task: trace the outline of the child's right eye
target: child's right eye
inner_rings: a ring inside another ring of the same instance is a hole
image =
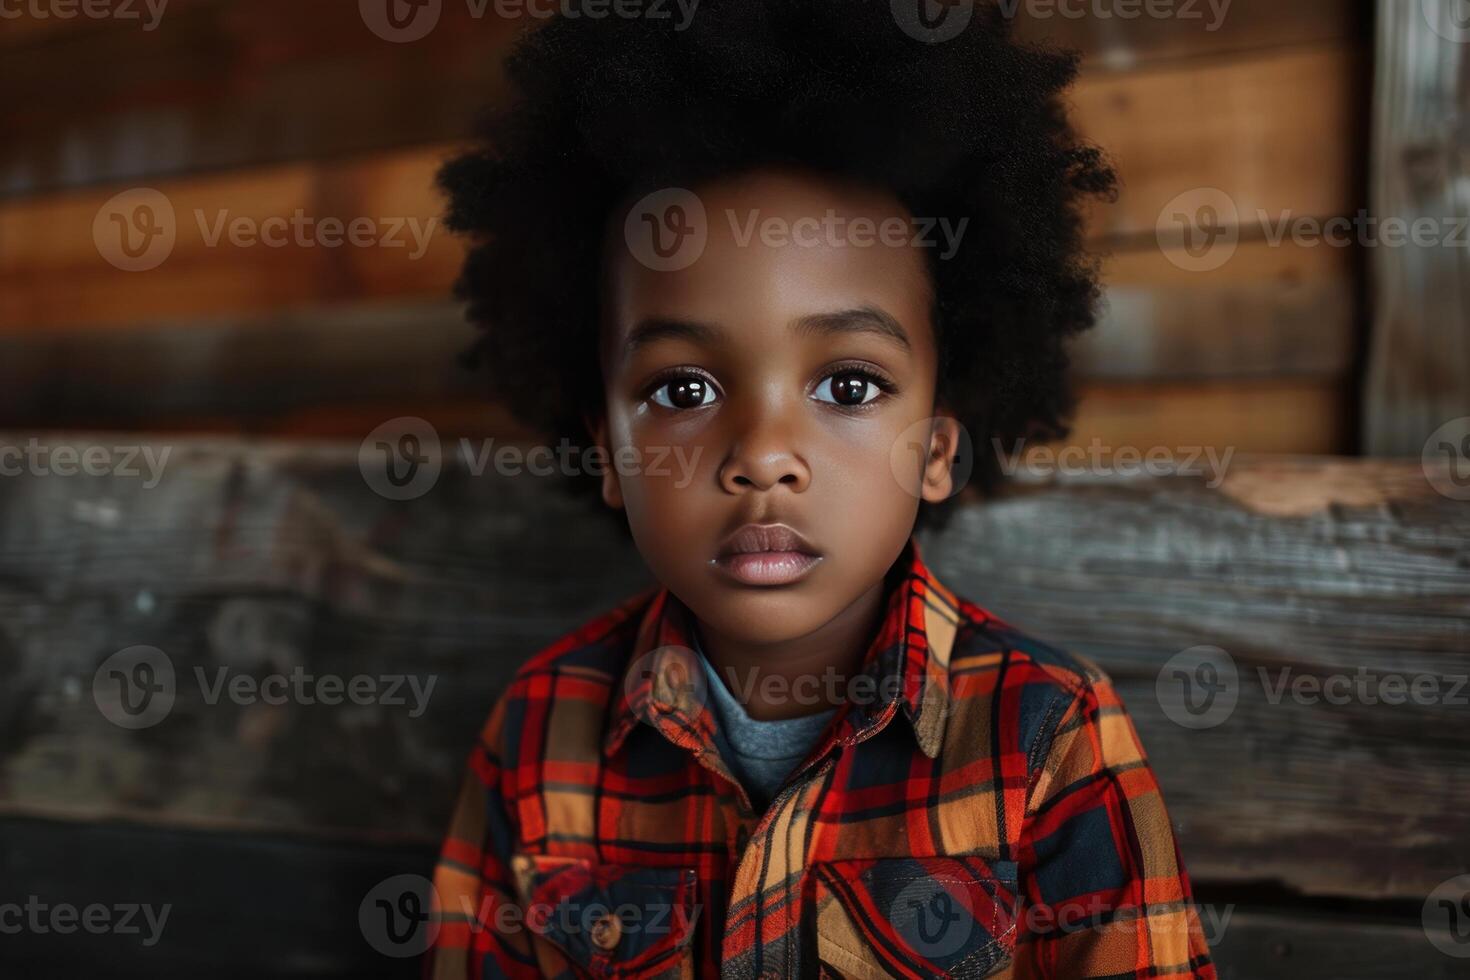
[[[659,383],[650,396],[655,403],[666,408],[684,410],[701,407],[715,401],[715,388],[706,380],[696,375],[682,375]]]

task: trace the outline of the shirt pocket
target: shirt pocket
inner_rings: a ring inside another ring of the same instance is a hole
[[[1008,964],[1014,951],[1018,902],[1016,861],[988,861],[978,856],[950,857],[888,857],[820,862],[813,864],[817,951],[824,975],[863,979],[901,976],[976,978],[991,976]]]
[[[685,978],[693,976],[693,935],[698,910],[696,905],[697,877],[694,869],[649,867],[598,863],[584,859],[519,853],[512,857],[511,865],[527,931],[541,971],[546,975],[609,978]]]

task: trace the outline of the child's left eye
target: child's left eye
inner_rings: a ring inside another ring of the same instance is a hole
[[[842,406],[856,406],[871,402],[881,394],[881,385],[876,377],[866,372],[853,370],[847,370],[831,375],[820,382],[814,395],[818,400]]]

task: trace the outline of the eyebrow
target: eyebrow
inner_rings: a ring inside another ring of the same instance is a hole
[[[790,327],[797,336],[856,334],[869,333],[884,338],[905,352],[911,352],[912,346],[906,332],[898,321],[885,311],[875,306],[866,305],[849,309],[802,316],[791,322]],[[626,360],[643,347],[662,339],[682,339],[707,346],[716,346],[723,337],[724,331],[714,324],[668,317],[650,317],[639,321],[631,330],[623,346],[623,356]]]
[[[907,353],[912,350],[907,333],[895,318],[880,308],[868,304],[860,307],[829,313],[807,315],[796,320],[792,325],[798,336],[814,334],[827,336],[851,333],[871,333],[888,340]]]

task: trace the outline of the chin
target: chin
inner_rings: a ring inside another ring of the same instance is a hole
[[[689,606],[701,620],[725,634],[755,644],[784,642],[801,637],[821,627],[841,610],[827,598],[801,587],[745,587],[733,584],[720,586],[717,591],[707,594],[700,607]]]

